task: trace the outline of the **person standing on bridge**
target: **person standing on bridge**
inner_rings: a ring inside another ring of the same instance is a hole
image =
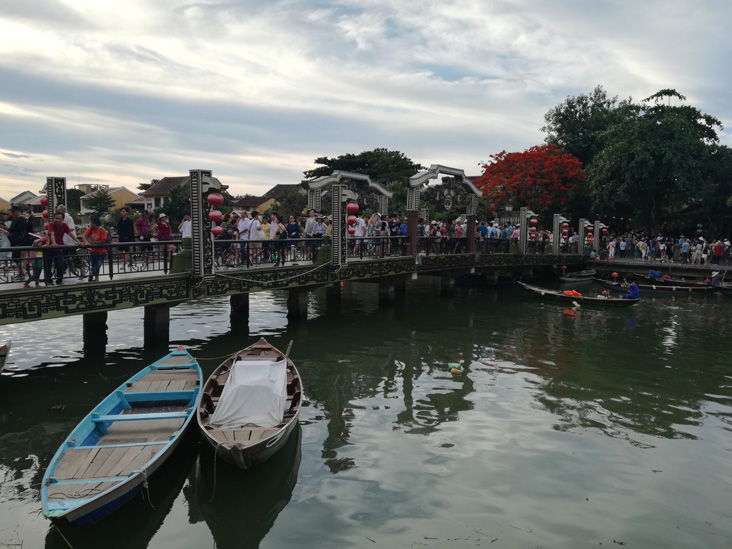
[[[63,245],[64,235],[68,234],[77,245],[81,244],[73,231],[64,222],[64,214],[60,212],[56,212],[53,223],[48,223],[45,227],[49,234],[51,250],[44,254],[44,277],[46,285],[52,285],[52,275],[51,277],[52,266],[55,266],[56,272],[56,284],[61,286],[66,266],[62,252],[56,248]]]
[[[129,217],[129,210],[126,206],[120,209],[120,219],[117,226],[118,242],[123,243],[132,243],[135,239],[135,231],[133,222]],[[119,246],[118,250],[124,254],[123,259],[123,271],[130,262],[130,244],[123,246]]]
[[[148,210],[141,215],[133,224],[135,237],[143,242],[150,242],[152,237],[150,218],[154,215],[152,211]],[[151,259],[151,247],[149,244],[141,246],[146,263],[149,263]]]
[[[90,227],[83,233],[82,240],[83,245],[90,245],[90,262],[91,270],[89,278],[89,282],[95,281],[99,281],[99,273],[103,264],[104,258],[107,251],[107,247],[100,247],[100,244],[105,244],[108,240],[108,235],[106,230],[101,226],[99,217],[94,216],[90,218]]]

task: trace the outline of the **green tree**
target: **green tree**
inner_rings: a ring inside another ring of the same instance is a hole
[[[277,204],[276,209],[280,215],[280,218],[287,222],[287,216],[291,215],[300,216],[307,206],[307,195],[294,190],[287,192],[277,199]]]
[[[68,210],[78,213],[81,209],[80,200],[85,193],[78,189],[67,189],[67,206]]]
[[[87,200],[87,206],[98,216],[103,216],[111,211],[115,203],[114,198],[108,193],[106,189],[99,189]]]
[[[378,148],[371,151],[365,151],[358,154],[346,154],[335,158],[321,157],[315,159],[314,163],[321,166],[304,172],[305,177],[309,179],[317,177],[330,175],[333,171],[345,171],[369,175],[372,181],[385,185],[403,181],[424,168],[420,164],[416,164],[399,151],[390,151],[384,148]]]
[[[665,89],[647,98],[638,105],[630,105],[625,108],[626,115],[612,124],[600,136],[601,149],[588,168],[594,201],[598,210],[614,209],[620,213],[632,213],[634,219],[640,219],[653,228],[660,226],[661,214],[677,212],[688,205],[709,182],[712,174],[710,160],[718,141],[717,130],[722,128],[719,120],[688,105],[672,105],[671,100],[675,98],[683,102],[686,98],[674,90]]]
[[[613,124],[624,117],[628,106],[632,105],[632,99],[618,101],[617,96],[609,97],[603,87],[598,85],[590,94],[581,94],[575,97],[567,97],[564,102],[548,111],[544,117],[546,125],[540,129],[548,134],[544,142],[556,145],[563,151],[571,154],[580,160],[584,166],[588,165],[602,148],[601,134]]]

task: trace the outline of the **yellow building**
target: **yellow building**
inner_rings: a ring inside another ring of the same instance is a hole
[[[108,187],[103,189],[115,200],[112,209],[118,209],[129,204],[133,200],[140,198],[137,194],[124,187]],[[96,189],[82,196],[80,200],[81,206],[80,214],[82,224],[88,224],[90,216],[94,211],[88,207],[89,200],[101,189]]]
[[[10,204],[7,200],[0,198],[0,212],[8,211],[9,210],[11,205]]]

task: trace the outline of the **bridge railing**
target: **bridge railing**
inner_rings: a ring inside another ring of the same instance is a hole
[[[59,246],[55,247],[47,246],[29,246],[6,248],[0,248],[0,284],[24,283],[32,287],[45,283],[51,285],[67,281],[90,280],[94,257],[89,246]],[[124,273],[169,272],[172,254],[180,249],[180,241],[138,241],[130,243],[103,243],[93,248],[105,248],[106,252],[102,254],[99,276],[113,279],[115,275]]]

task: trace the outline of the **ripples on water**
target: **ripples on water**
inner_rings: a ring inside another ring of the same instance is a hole
[[[311,299],[307,324],[287,326],[285,292],[252,294],[249,326],[231,326],[227,300],[209,300],[171,308],[171,345],[186,344],[208,374],[226,356],[264,335],[283,348],[294,339],[292,355],[306,383],[300,458],[284,457],[259,473],[264,479],[297,478],[264,498],[250,476],[224,470],[221,483],[238,488],[220,493],[222,503],[237,497],[260,504],[264,519],[244,507],[225,521],[218,520],[236,503],[208,506],[210,459],[199,453],[195,435],[189,451],[177,454],[181,473],[162,484],[174,486],[157,523],[140,506],[117,519],[154,522],[133,544],[123,524],[106,526],[121,547],[211,547],[213,537],[219,546],[268,547],[347,547],[430,545],[447,547],[504,543],[503,547],[581,547],[623,541],[633,546],[726,547],[732,543],[728,506],[730,438],[732,423],[731,299],[652,299],[626,311],[581,310],[575,313],[514,290],[458,290],[452,299],[439,298],[438,286],[420,281],[409,285],[406,305],[379,311],[377,289],[370,285],[346,287],[339,315],[325,315],[324,296],[318,293]],[[0,509],[0,542],[36,546],[57,547],[67,546],[40,516],[38,484],[55,448],[85,413],[115,386],[164,352],[143,350],[141,309],[110,313],[106,357],[96,360],[83,357],[80,317],[1,327],[0,339],[13,338],[12,371],[0,381]],[[100,543],[83,532],[74,532],[74,549]],[[464,375],[450,375],[449,363],[461,363]],[[237,537],[237,529],[254,529],[254,538]]]

